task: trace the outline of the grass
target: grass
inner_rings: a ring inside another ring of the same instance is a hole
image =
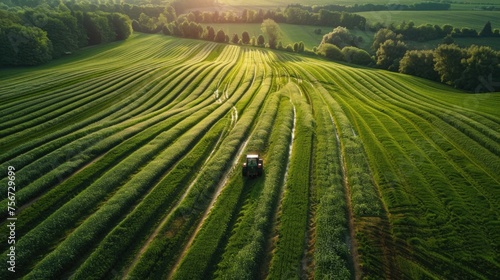
[[[289,144],[291,140],[291,131],[293,123],[292,108],[288,98],[280,94],[274,97],[271,101],[274,106],[279,109],[280,114],[276,117],[274,128],[269,137],[271,142],[267,151],[264,155],[265,161],[265,167],[264,182],[257,182],[254,186],[242,209],[223,253],[217,270],[215,274],[216,278],[242,278],[255,277],[259,267],[264,262],[266,242],[271,232],[269,229],[272,223],[272,219],[282,187],[282,183],[285,170],[283,165],[277,164],[287,160]],[[281,92],[288,92],[286,88]]]
[[[291,94],[291,99],[294,104],[295,120],[293,144],[287,174],[285,181],[285,189],[280,207],[281,211],[278,217],[279,223],[277,226],[277,241],[270,264],[269,273],[268,277],[273,278],[284,277],[288,279],[300,279],[300,264],[303,256],[304,248],[304,241],[307,230],[310,191],[308,186],[310,181],[312,140],[312,129],[313,123],[312,110],[307,102],[307,98],[300,90],[296,89]]]
[[[490,21],[493,29],[500,28],[500,12],[496,11],[449,10],[451,11],[389,11],[361,12],[357,14],[367,18],[367,24],[373,24],[378,22],[387,25],[393,23],[397,25],[404,21],[406,22],[413,21],[416,27],[423,24],[429,24],[442,26],[446,24],[459,28],[465,27],[474,28],[479,32],[483,28],[487,21]],[[333,30],[333,27],[309,26],[294,25],[281,23],[280,26],[282,32],[282,36],[281,40],[284,46],[302,41],[308,49],[312,49],[320,44],[323,35]],[[217,30],[221,29],[232,38],[232,34],[237,34],[241,39],[241,34],[245,31],[249,32],[250,36],[258,37],[262,32],[260,29],[260,24],[208,24]],[[500,40],[497,38],[458,38],[454,40],[461,46],[467,47],[473,44],[490,46],[495,49],[500,49]],[[352,34],[364,38],[360,47],[370,52],[374,34],[372,31],[352,30]],[[442,39],[425,42],[408,42],[409,45],[418,49],[432,49],[437,47],[442,41]],[[314,29],[321,29],[321,35],[315,34]]]
[[[281,40],[284,46],[302,41],[305,44],[306,48],[312,49],[313,47],[318,46],[322,39],[322,35],[314,34],[314,29],[321,28],[324,35],[334,29],[330,27],[304,26],[281,23],[279,25],[282,32],[282,36]],[[241,34],[245,31],[249,33],[250,37],[254,36],[257,38],[262,33],[260,24],[248,23],[250,24],[208,24],[216,30],[221,29],[232,38],[232,34],[237,34],[241,39]]]
[[[500,267],[498,263],[499,215],[500,121],[498,93],[468,94],[434,82],[380,70],[360,68],[267,49],[213,43],[154,35],[136,34],[125,42],[85,49],[76,55],[36,68],[0,70],[2,109],[0,169],[16,167],[16,235],[17,277],[70,278],[119,278],[123,277],[184,279],[186,275],[206,275],[210,278],[243,277],[350,277],[401,278],[406,276],[440,278],[494,278]],[[265,160],[265,175],[252,181],[241,177],[240,165],[246,151],[259,151]],[[2,214],[0,234],[8,234],[6,214]],[[8,243],[0,243],[0,250],[6,256]]]
[[[393,23],[397,25],[403,21],[407,22],[412,21],[418,26],[424,24],[429,24],[441,26],[447,24],[458,28],[467,27],[475,29],[479,32],[483,28],[487,21],[490,21],[493,29],[500,28],[500,11],[474,11],[470,10],[466,11],[458,11],[451,10],[447,11],[380,11],[364,12],[356,13],[366,18],[368,24],[382,23],[386,25]]]
[[[285,0],[271,0],[267,1],[261,0],[257,0],[251,3],[251,5],[240,0],[219,0],[218,2],[223,5],[226,5],[230,7],[241,7],[250,6],[254,8],[257,7],[285,7],[292,3],[298,3],[293,1]],[[333,2],[329,0],[307,0],[299,2],[301,3],[299,4],[312,6],[315,5],[327,5]],[[361,4],[356,0],[338,0],[332,4],[344,5],[350,5]],[[388,4],[387,0],[369,0],[362,3],[381,4]],[[420,1],[410,0],[402,0],[397,3],[404,4],[413,4]],[[468,1],[468,2],[475,3],[483,3],[489,1],[476,0]]]
[[[228,120],[224,119],[221,122],[214,126],[182,160],[178,162],[169,174],[158,183],[158,187],[154,188],[143,200],[130,215],[127,216],[100,244],[96,250],[77,271],[73,277],[77,278],[81,277],[84,278],[101,275],[107,273],[125,251],[129,247],[135,242],[140,233],[144,232],[154,224],[153,220],[157,220],[158,215],[162,209],[169,209],[175,199],[178,199],[182,189],[189,183],[190,174],[191,170],[200,168],[204,162],[204,158],[208,157],[224,128],[227,124]]]

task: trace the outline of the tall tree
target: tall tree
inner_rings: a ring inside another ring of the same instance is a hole
[[[333,31],[323,36],[323,38],[321,44],[328,43],[333,44],[340,48],[341,50],[343,47],[350,46],[356,46],[358,45],[357,38],[351,34],[347,28],[339,26],[339,27],[334,28]]]
[[[407,51],[407,47],[405,43],[400,41],[396,41],[389,39],[384,42],[379,48],[376,53],[377,59],[377,65],[383,69],[387,69],[391,71],[398,71],[400,61],[406,52]]]
[[[434,68],[439,75],[441,82],[446,83],[452,85],[456,85],[456,81],[460,78],[465,68],[461,61],[466,57],[466,52],[455,44],[447,45],[443,44],[438,46],[434,53]]]
[[[218,42],[222,43],[226,41],[225,40],[226,34],[225,33],[221,28],[217,33],[215,37],[215,41]]]
[[[37,27],[33,27],[23,26],[19,24],[11,24],[0,29],[0,65],[36,65],[45,63],[51,60],[52,45],[45,31]]]
[[[123,14],[115,13],[111,14],[112,19],[112,23],[115,31],[117,41],[118,40],[124,40],[128,38],[132,33],[131,21],[129,17]]]
[[[324,43],[326,44],[321,44],[319,48],[318,49],[318,54],[324,56],[329,59],[342,61],[343,59],[344,61],[344,55],[343,55],[341,50],[335,45],[328,43]]]
[[[403,58],[401,59],[399,67],[399,72],[424,78],[431,80],[439,80],[438,73],[434,69],[434,50],[410,50],[405,53]]]
[[[374,36],[374,41],[372,45],[372,49],[375,51],[379,49],[380,45],[382,44],[389,39],[393,40],[394,41],[398,40],[398,35],[394,32],[391,30],[386,28],[382,28],[381,30],[380,28]]]
[[[497,84],[500,80],[498,77],[500,77],[500,52],[494,50],[488,46],[481,46],[473,45],[467,49],[466,58],[461,61],[464,68],[461,76],[456,82],[457,87],[471,91],[480,91],[479,88],[485,88],[489,91],[494,91],[495,89],[493,83]]]
[[[254,35],[250,40],[250,45],[255,46],[257,45],[257,39]],[[263,36],[262,39],[264,40]]]
[[[167,22],[171,22],[177,19],[177,15],[175,9],[170,5],[168,5],[164,10],[164,12],[163,13],[167,20]]]
[[[270,48],[275,49],[277,45],[277,43],[281,36],[281,32],[279,26],[274,20],[270,19],[265,19],[261,25],[261,29],[264,34],[267,34],[269,46]]]
[[[350,63],[361,65],[368,65],[373,62],[373,60],[371,56],[365,50],[361,49],[351,46],[347,46],[342,49],[342,54],[343,54],[346,61]]]
[[[301,53],[305,51],[305,45],[301,40],[298,44],[298,48],[297,52]]]
[[[101,43],[114,41],[116,39],[116,35],[114,31],[110,25],[109,26],[109,21],[106,15],[101,13],[95,13],[92,12],[84,14],[84,26],[88,36],[90,45],[99,44]]]
[[[245,30],[242,34],[242,43],[245,44],[249,44],[250,42],[250,37],[248,32],[246,31]]]
[[[493,36],[493,32],[492,28],[491,23],[492,22],[488,21],[480,32],[479,35],[481,37],[491,37]]]
[[[214,28],[210,26],[207,26],[206,39],[206,40],[213,41],[214,41],[216,35],[215,32]]]
[[[233,36],[231,42],[235,44],[239,44],[238,43],[240,40],[238,34],[233,34]]]
[[[52,42],[53,50],[52,56],[57,58],[63,55],[67,52],[72,52],[78,48],[78,40],[77,25],[76,18],[71,16],[69,13],[54,13],[56,12],[48,14],[44,23],[42,29],[47,32],[47,35],[51,42]]]
[[[265,43],[265,39],[263,35],[261,34],[260,34],[257,39],[256,45],[257,44],[259,46],[264,46]]]
[[[151,17],[145,14],[146,13],[141,13],[138,21],[141,27],[141,31],[143,32],[150,33],[155,33],[159,31],[157,29],[158,27],[156,23],[156,18]]]

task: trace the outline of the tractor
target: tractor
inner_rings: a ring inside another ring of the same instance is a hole
[[[248,154],[246,158],[246,162],[244,164],[243,162],[242,175],[245,176],[250,177],[257,176],[261,176],[263,172],[264,165],[263,164],[263,159],[259,158],[259,154]]]

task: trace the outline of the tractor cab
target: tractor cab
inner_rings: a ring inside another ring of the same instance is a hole
[[[263,159],[259,158],[259,154],[248,154],[246,158],[246,162],[244,163],[243,164],[242,175],[245,176],[250,177],[257,176],[261,176],[263,172]]]

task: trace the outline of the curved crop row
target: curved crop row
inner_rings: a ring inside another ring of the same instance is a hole
[[[188,249],[179,266],[173,275],[173,279],[202,278],[212,274],[217,257],[222,252],[221,248],[231,229],[231,225],[243,194],[249,192],[252,188],[256,187],[255,184],[248,181],[244,182],[239,172],[235,172],[217,199],[216,203],[210,211],[209,215],[203,223],[203,225],[192,244]],[[262,117],[260,117],[252,135],[247,144],[246,150],[251,151],[264,151],[267,140],[273,124],[273,119],[276,115],[279,98],[279,93],[273,93],[273,97],[268,101],[263,109]],[[264,156],[262,152],[260,156]]]
[[[314,122],[310,105],[301,90],[297,87],[291,94],[292,103],[296,104],[297,117],[291,160],[285,184],[286,184],[284,196],[281,205],[281,215],[279,219],[277,243],[270,266],[269,275],[268,277],[273,278],[284,277],[288,279],[300,279],[301,275],[301,261],[303,256],[309,204],[309,191],[311,163],[312,136],[314,128]]]
[[[164,269],[173,265],[171,258],[167,259],[161,259],[159,254],[166,254],[170,256],[174,256],[180,253],[179,250],[186,241],[186,236],[190,235],[195,228],[196,221],[200,218],[204,208],[208,206],[220,180],[229,169],[230,158],[236,156],[237,151],[243,144],[243,139],[248,137],[250,127],[252,126],[266,96],[267,90],[258,92],[244,111],[233,129],[222,143],[221,148],[216,151],[212,159],[201,172],[197,180],[191,190],[173,213],[160,231],[160,233],[173,232],[173,235],[159,235],[153,240],[148,248],[140,259],[138,264],[129,272],[132,277],[140,275],[143,277],[159,277],[166,274],[170,269]],[[240,96],[251,87],[256,91],[259,89],[259,85],[253,83],[248,79],[244,82],[239,83],[238,90]],[[242,85],[248,84],[247,88]]]
[[[24,185],[32,179],[32,184],[18,192],[18,203],[21,204],[39,193],[46,186],[62,180],[66,174],[70,174],[79,168],[92,161],[92,158],[97,156],[130,137],[136,144],[141,145],[147,139],[151,139],[162,131],[196,111],[208,105],[210,100],[192,108],[187,107],[182,110],[169,110],[160,115],[152,117],[141,122],[132,120],[120,125],[116,125],[112,127],[103,129],[101,133],[92,133],[66,146],[59,148],[57,152],[51,153],[39,159],[24,172],[19,172],[22,176],[19,183]],[[40,179],[36,179],[36,174],[42,174],[51,168],[54,170],[46,174]],[[26,159],[30,159],[37,155],[26,155]],[[111,154],[116,158],[119,154],[116,151]],[[16,162],[11,162],[12,165],[19,166]],[[65,186],[65,191],[70,190]],[[83,150],[88,146],[90,146],[87,150]],[[66,163],[67,159],[72,160]],[[131,153],[128,149],[127,153]]]
[[[180,192],[189,182],[193,170],[200,169],[204,162],[204,158],[208,157],[227,124],[229,120],[223,119],[210,130],[183,159],[179,161],[144,198],[136,208],[111,231],[92,254],[73,275],[74,279],[81,279],[98,278],[102,275],[107,273],[117,261],[132,245],[139,238],[141,233],[148,232],[148,228],[157,223],[160,212],[164,209],[169,209],[175,200],[179,198]]]
[[[266,49],[135,33],[128,41],[88,49],[50,65],[29,69],[1,70],[0,169],[15,166],[16,278],[134,279],[187,278],[233,279],[288,278],[495,278],[498,270],[499,209],[500,119],[497,108],[500,102],[497,94],[466,94],[423,80],[378,70],[351,67],[317,59]],[[240,165],[245,153],[258,152],[265,160],[265,172],[259,179],[242,178]],[[0,235],[10,235],[8,212],[1,212]],[[2,187],[0,204],[7,204],[13,197]],[[1,242],[0,249],[5,258],[11,249],[7,242]],[[13,276],[6,270],[0,271],[0,279]],[[12,182],[12,177],[0,179],[0,185]]]
[[[314,110],[315,127],[312,175],[312,186],[315,204],[317,208],[313,217],[313,230],[311,239],[312,247],[312,271],[307,271],[318,278],[345,279],[351,278],[351,268],[352,264],[350,246],[346,240],[348,234],[348,217],[345,191],[343,182],[345,174],[342,169],[343,160],[340,139],[333,116],[330,110],[326,106],[326,102],[323,98],[320,85],[304,82],[304,90],[310,92],[310,97],[315,108],[326,107],[325,110]]]
[[[215,275],[218,278],[238,278],[243,279],[255,277],[259,265],[263,260],[263,256],[267,239],[270,233],[268,229],[272,221],[272,214],[276,208],[285,170],[282,163],[287,161],[289,145],[291,138],[291,134],[293,119],[293,114],[292,105],[287,97],[280,97],[279,95],[275,97],[279,104],[279,110],[275,122],[275,127],[270,135],[270,144],[265,156],[265,180],[262,187],[257,188],[255,184],[251,196],[246,203],[229,239]]]

